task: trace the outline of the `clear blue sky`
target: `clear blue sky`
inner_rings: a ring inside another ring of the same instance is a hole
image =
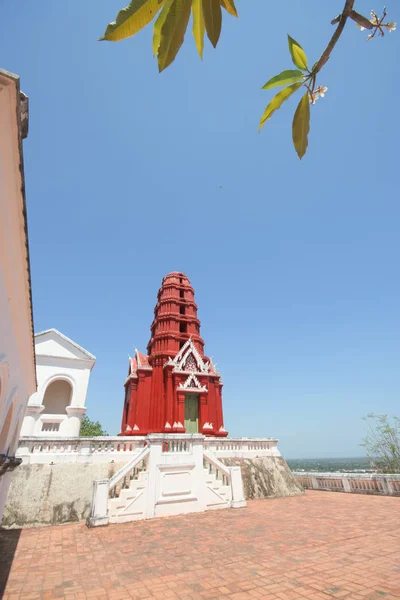
[[[288,101],[258,135],[258,119],[273,93],[259,91],[268,78],[291,65],[286,39],[287,32],[300,42],[313,64],[333,32],[329,21],[340,12],[343,1],[272,2],[236,0],[241,19],[227,17],[217,51],[207,44],[203,63],[197,57],[190,29],[176,62],[159,76],[152,54],[150,27],[133,38],[117,44],[96,41],[124,0],[86,0],[78,2],[0,0],[0,66],[21,75],[21,87],[30,97],[29,137],[24,144],[35,325],[36,331],[55,327],[97,356],[87,399],[89,417],[100,420],[112,435],[119,431],[128,354],[147,345],[157,291],[163,275],[172,270],[185,271],[195,288],[207,353],[216,359],[224,379],[225,426],[233,436],[278,436],[285,457],[360,456],[364,425],[361,417],[371,411],[399,414],[400,370],[399,196],[399,78],[400,30],[366,44],[366,36],[350,22],[320,79],[329,91],[312,109],[310,149],[301,163],[291,145],[291,121],[296,103]],[[398,2],[388,4],[390,20],[400,21]],[[369,15],[371,1],[357,0],[355,7]]]

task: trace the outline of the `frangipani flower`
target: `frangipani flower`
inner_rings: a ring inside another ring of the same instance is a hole
[[[371,10],[370,15],[370,20],[371,26],[366,26],[356,23],[356,26],[363,32],[366,28],[373,31],[367,36],[367,41],[373,38],[377,34],[383,37],[384,35],[384,29],[391,32],[396,30],[396,22],[389,22],[385,23],[383,22],[386,16],[386,10],[385,8],[383,14],[380,19],[375,11]],[[363,18],[364,22],[367,20]]]
[[[320,97],[324,97],[326,92],[329,89],[325,86],[318,86],[315,91],[311,92],[309,92],[309,100],[311,104],[315,104],[316,100]]]

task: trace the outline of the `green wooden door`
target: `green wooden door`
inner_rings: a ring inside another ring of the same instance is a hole
[[[197,394],[185,394],[185,408],[184,425],[186,429],[186,433],[198,433],[198,409],[199,399]]]

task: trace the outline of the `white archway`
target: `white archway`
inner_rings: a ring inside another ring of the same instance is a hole
[[[42,403],[44,406],[43,415],[66,415],[66,409],[71,403],[73,391],[72,383],[65,378],[57,378],[50,381],[45,390]]]

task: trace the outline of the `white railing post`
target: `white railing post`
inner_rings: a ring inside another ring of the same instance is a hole
[[[218,442],[215,439],[211,438],[205,438],[204,443],[204,448],[208,451],[216,455],[217,449]]]
[[[147,438],[150,452],[148,460],[148,483],[147,502],[145,516],[146,520],[155,516],[155,507],[157,499],[157,486],[159,474],[158,470],[158,466],[161,462],[161,458],[164,438],[161,434],[149,434]]]
[[[192,447],[194,467],[193,488],[194,492],[197,496],[200,509],[202,511],[206,510],[205,486],[203,466],[204,446],[204,436],[199,434],[194,434],[192,438]]]
[[[390,495],[392,494],[391,489],[389,478],[383,477],[382,476],[381,481],[383,492],[386,495]]]
[[[351,493],[351,488],[350,483],[347,477],[346,476],[342,476],[342,478],[343,488],[345,492]]]
[[[92,453],[91,448],[91,443],[88,439],[82,438],[82,442],[80,439],[79,442],[79,447],[78,451],[80,455],[89,455]]]
[[[93,495],[92,500],[91,513],[86,522],[87,526],[90,527],[103,526],[108,525],[109,521],[108,512],[109,480],[107,478],[102,480],[97,480],[93,482]]]
[[[314,489],[319,489],[319,485],[317,477],[313,476],[311,477],[312,487]]]
[[[245,439],[240,443],[242,452],[248,452],[249,450],[249,440],[247,439]]]
[[[20,440],[19,445],[16,452],[17,452],[18,457],[23,459],[21,460],[24,462],[29,462],[31,444],[29,442],[22,440]]]
[[[232,507],[237,508],[246,507],[246,501],[244,496],[243,485],[241,470],[241,466],[229,467],[231,479],[232,499]]]
[[[387,494],[390,495],[394,495],[394,487],[390,478],[390,477],[384,478],[384,480],[387,487]]]

